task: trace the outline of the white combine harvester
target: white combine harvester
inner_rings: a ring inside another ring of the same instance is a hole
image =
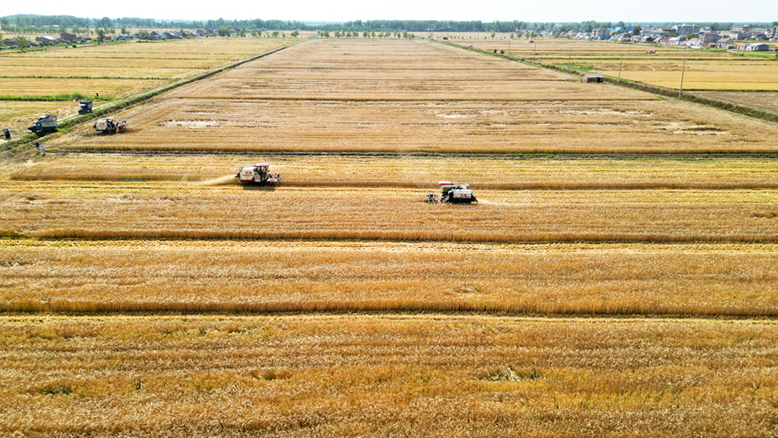
[[[95,120],[94,129],[102,133],[107,133],[114,134],[117,132],[123,131],[127,125],[127,120],[120,121],[115,117],[109,117],[107,118]]]
[[[443,203],[447,202],[452,203],[467,203],[478,202],[472,191],[469,187],[469,183],[460,184],[449,181],[438,181],[441,188],[441,194],[439,197],[433,193],[427,194],[425,200],[428,203]]]
[[[281,178],[280,173],[272,174],[269,173],[269,163],[261,163],[257,164],[247,165],[240,168],[236,176],[242,184],[256,184],[273,186],[277,185]]]

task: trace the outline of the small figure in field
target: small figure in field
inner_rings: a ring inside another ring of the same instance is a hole
[[[6,140],[10,140],[11,136],[11,130],[7,128],[6,127],[3,131],[4,135]]]
[[[40,143],[36,141],[35,144],[36,148],[38,153],[40,153],[41,148],[40,147]]]
[[[45,156],[45,145],[40,143],[36,141],[35,143],[36,149],[37,147],[38,152],[41,156]]]

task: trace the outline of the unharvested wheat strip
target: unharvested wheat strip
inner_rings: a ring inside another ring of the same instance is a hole
[[[77,241],[0,240],[0,272],[4,278],[0,309],[9,312],[116,313],[149,312],[285,313],[290,312],[422,312],[566,315],[586,315],[714,317],[778,316],[778,249],[775,245],[647,244],[614,244],[500,245],[433,243],[273,241]]]
[[[778,193],[774,190],[624,190],[495,191],[483,190],[476,193],[479,202],[472,205],[425,204],[423,199],[427,191],[417,189],[288,187],[254,190],[250,187],[147,183],[77,184],[66,181],[62,184],[44,183],[31,190],[22,183],[0,187],[0,230],[47,238],[134,238],[281,239],[296,238],[463,241],[486,242],[578,241],[673,242],[772,242],[778,239]]]
[[[237,178],[232,178],[241,164],[257,161],[271,161],[273,171],[283,174],[282,185],[286,187],[383,187],[435,189],[441,179],[469,182],[475,190],[592,189],[735,189],[778,188],[778,163],[762,157],[719,157],[701,160],[697,156],[670,158],[615,156],[588,159],[572,155],[546,159],[535,158],[509,159],[475,155],[451,157],[444,154],[432,156],[411,156],[398,154],[382,156],[352,154],[320,156],[290,156],[277,154],[260,157],[248,154],[131,154],[80,153],[56,156],[19,167],[0,170],[0,179],[11,172],[4,184],[33,190],[44,189],[54,181],[150,182],[177,183],[184,181],[208,185],[238,185]],[[220,123],[203,121],[202,126]],[[184,126],[187,122],[173,121]]]
[[[162,436],[166,435],[325,436],[401,435],[406,436],[504,436],[507,431],[537,435],[617,435],[628,429],[634,435],[678,435],[747,436],[771,434],[778,378],[773,362],[778,350],[778,326],[766,321],[545,320],[481,317],[310,317],[98,317],[94,318],[4,317],[0,320],[0,412],[0,434],[64,434]]]

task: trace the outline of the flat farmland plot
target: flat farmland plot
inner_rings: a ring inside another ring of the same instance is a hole
[[[53,238],[291,238],[366,239],[505,242],[546,241],[660,241],[740,241],[771,242],[778,240],[778,190],[713,190],[479,191],[480,203],[471,206],[429,205],[422,201],[426,191],[367,188],[280,187],[274,190],[248,190],[239,186],[200,187],[126,183],[76,185],[45,182],[39,184],[19,183],[0,190],[0,230]]]
[[[639,436],[670,435],[748,436],[771,433],[777,377],[774,362],[778,332],[773,322],[741,322],[661,320],[546,320],[428,315],[423,317],[286,316],[273,318],[206,316],[106,317],[64,318],[43,316],[7,318],[0,326],[0,384],[2,388],[0,432],[38,434],[136,435],[347,436],[503,436],[509,434],[564,435],[603,435],[628,433]]]
[[[623,54],[622,78],[670,88],[679,88],[683,61],[687,60],[684,84],[684,90],[718,90],[775,91],[778,83],[778,66],[772,58],[752,54],[745,56],[720,50],[698,50],[679,47],[660,47],[651,45],[621,44],[610,42],[586,41],[536,38],[533,44],[524,39],[508,41],[504,39],[471,41],[452,40],[451,43],[464,47],[472,46],[482,50],[503,50],[506,55],[564,67],[570,62],[574,68],[585,67],[616,77]],[[648,54],[649,49],[657,53]]]
[[[123,98],[164,84],[179,79],[191,76],[212,68],[252,56],[292,42],[290,39],[248,38],[201,38],[190,40],[178,40],[154,43],[144,43],[134,42],[74,48],[66,47],[54,47],[42,52],[22,53],[16,52],[0,53],[0,96],[10,96],[16,98],[27,96],[49,97],[79,93],[86,96],[93,96],[97,93],[103,98]],[[19,133],[24,132],[34,119],[46,112],[47,105],[43,102],[30,102],[29,110],[9,118],[0,109],[0,124]],[[79,108],[76,104],[63,102],[56,105],[62,112],[69,108],[68,114],[75,114]],[[2,106],[13,105],[13,102],[4,102]]]
[[[669,436],[769,436],[775,434],[775,367],[778,307],[778,125],[607,84],[583,84],[570,76],[433,42],[415,40],[321,39],[310,41],[185,86],[116,115],[130,122],[129,131],[108,137],[86,125],[48,140],[48,156],[18,154],[0,165],[0,434],[323,436]],[[422,201],[441,179],[471,183],[479,202],[470,205],[428,204]],[[234,178],[239,166],[265,161],[283,175],[278,187],[241,186]],[[119,62],[120,53],[102,53],[99,57]]]
[[[682,152],[773,152],[778,144],[776,126],[707,108],[657,98],[652,95],[606,85],[582,84],[563,75],[428,42],[351,40],[335,42],[316,40],[247,64],[209,79],[181,88],[149,104],[121,114],[131,122],[132,135],[98,137],[86,128],[56,143],[66,149],[280,151],[341,152],[463,152],[516,153],[537,152],[611,153]],[[340,55],[350,59],[339,63],[332,60]],[[484,66],[486,79],[478,78]]]
[[[553,158],[528,158],[481,155],[473,155],[464,160],[459,156],[365,155],[338,155],[290,156],[282,154],[261,155],[245,154],[124,154],[78,153],[27,162],[24,166],[0,168],[0,174],[21,186],[27,186],[40,181],[73,181],[83,185],[96,181],[181,183],[202,184],[215,186],[239,184],[235,175],[239,166],[248,162],[271,161],[273,171],[282,173],[284,187],[385,187],[434,189],[441,179],[470,182],[474,189],[632,189],[665,188],[688,189],[778,188],[778,163],[768,158],[754,157],[709,158],[703,159],[696,155],[671,157],[611,156],[583,158],[579,156],[564,155]]]
[[[348,311],[495,312],[526,314],[574,314],[721,316],[778,316],[778,246],[760,246],[696,244],[613,244],[499,245],[495,244],[285,241],[184,241],[40,242],[29,240],[16,242],[0,242],[0,260],[4,264],[0,308],[4,310],[97,312],[101,311],[272,312]]]

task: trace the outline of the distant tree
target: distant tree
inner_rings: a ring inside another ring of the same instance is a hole
[[[369,32],[364,30],[362,34],[363,38],[368,38],[369,36]]]
[[[141,30],[138,34],[139,39],[142,40],[147,40],[149,39],[149,35],[148,31],[144,30]]]
[[[261,29],[257,29],[256,32],[257,36],[260,37],[262,36],[262,31]]]
[[[698,35],[693,33],[689,33],[685,35],[687,39],[697,38],[698,36]]]
[[[97,41],[100,43],[104,42],[105,38],[105,31],[102,29],[97,29]]]
[[[496,34],[494,33],[492,33],[491,36],[492,39],[494,39]]]
[[[273,33],[272,31],[272,36],[275,38],[279,37],[280,33],[279,31],[274,31]]]
[[[340,31],[335,31],[333,35],[336,38],[340,38],[341,36],[341,35]]]
[[[237,36],[240,37],[246,37],[247,33],[245,28],[241,28],[237,33]]]
[[[81,30],[78,25],[74,25],[72,28],[72,30],[73,34],[77,34],[80,33]]]
[[[294,31],[290,34],[290,36],[295,38],[299,36],[299,31],[296,30]]]
[[[30,46],[30,45],[29,41],[25,38],[21,36],[18,36],[16,39],[17,46],[21,48],[25,48]]]
[[[9,20],[7,17],[2,17],[4,18],[0,19],[0,24],[4,25],[2,26],[6,26],[10,25],[10,21]]]
[[[231,35],[228,27],[221,27],[217,29],[217,33],[219,36],[228,37]]]
[[[616,27],[620,27],[622,28],[626,26],[624,22],[623,21],[619,21],[616,25]]]
[[[646,38],[646,42],[650,42],[649,43],[654,41],[653,37],[650,37],[650,36]]]
[[[642,31],[642,30],[641,26],[634,26],[632,33],[634,35],[640,35]]]

